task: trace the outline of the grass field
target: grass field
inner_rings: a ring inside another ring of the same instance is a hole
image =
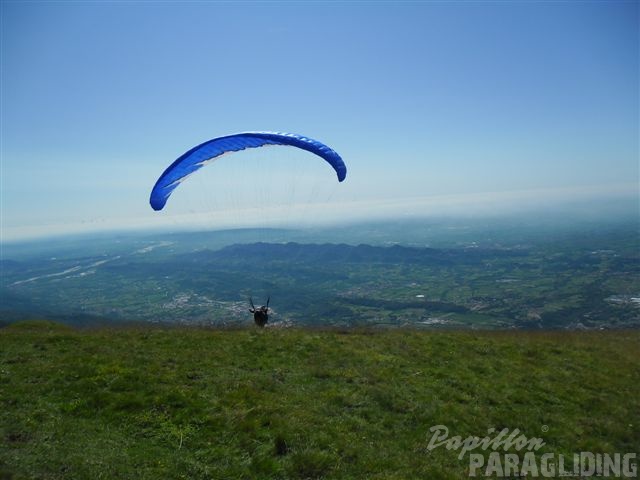
[[[540,437],[547,443],[536,454],[547,452],[570,455],[576,452],[638,452],[640,448],[640,331],[597,332],[507,332],[343,331],[302,329],[228,330],[142,327],[76,330],[48,322],[24,322],[0,329],[0,479],[229,479],[260,478],[410,479],[467,478],[469,458],[458,459],[459,452],[442,447],[428,450],[431,426],[447,425],[451,436],[485,436],[488,428],[518,430],[528,437]]]

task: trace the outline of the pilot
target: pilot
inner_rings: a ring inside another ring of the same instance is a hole
[[[250,297],[250,301],[251,307],[249,311],[254,314],[254,321],[258,327],[264,327],[268,321],[269,306],[270,296],[267,301],[267,305],[265,307],[264,305],[258,308],[255,307],[251,298]]]

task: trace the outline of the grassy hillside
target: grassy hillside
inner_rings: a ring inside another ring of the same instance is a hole
[[[0,478],[86,479],[323,478],[357,479],[466,478],[469,458],[457,459],[458,451],[427,450],[431,426],[445,424],[453,436],[485,435],[489,427],[519,429],[529,437],[541,437],[547,445],[538,453],[627,452],[640,450],[640,332],[528,333],[417,332],[413,331],[349,332],[286,329],[220,331],[197,329],[124,328],[77,331],[51,323],[31,322],[0,328]]]

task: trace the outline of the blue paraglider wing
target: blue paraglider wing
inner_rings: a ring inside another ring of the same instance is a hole
[[[331,165],[335,171],[340,182],[346,178],[346,166],[341,158],[335,151],[318,141],[300,135],[289,133],[261,132],[245,132],[216,138],[203,143],[193,148],[181,156],[168,167],[158,179],[151,193],[150,204],[154,210],[161,210],[165,205],[169,197],[175,188],[191,174],[223,154],[230,152],[240,151],[249,148],[256,148],[268,145],[280,145],[297,147],[318,155]]]

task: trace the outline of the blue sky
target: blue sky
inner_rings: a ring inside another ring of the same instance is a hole
[[[542,197],[639,195],[639,3],[634,1],[580,2],[308,2],[2,2],[2,238],[90,229],[96,226],[153,225],[158,219],[147,204],[151,187],[164,168],[191,146],[220,135],[249,130],[294,131],[325,141],[342,155],[350,171],[335,200],[348,210],[389,212],[396,206],[436,204],[456,197],[456,205],[494,199],[494,203],[508,202],[512,193],[526,203]],[[225,195],[223,186],[215,194]]]

